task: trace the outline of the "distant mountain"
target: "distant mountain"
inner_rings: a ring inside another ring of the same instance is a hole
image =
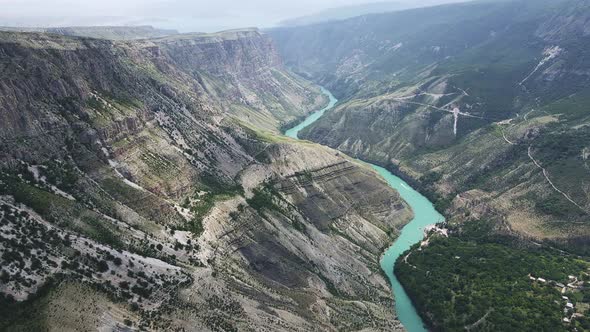
[[[90,26],[68,27],[34,28],[18,27],[0,27],[0,31],[34,32],[43,32],[52,33],[70,36],[76,36],[115,40],[127,40],[153,38],[169,36],[178,34],[178,31],[169,29],[161,29],[146,25],[144,26]]]
[[[353,17],[369,14],[390,12],[414,8],[433,6],[445,3],[456,2],[463,2],[468,0],[427,0],[418,2],[403,0],[401,1],[383,2],[379,2],[333,8],[324,10],[312,15],[299,17],[285,20],[279,23],[279,26],[290,27],[307,25],[330,21],[341,20]]]

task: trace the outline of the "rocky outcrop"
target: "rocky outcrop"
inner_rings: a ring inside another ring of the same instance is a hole
[[[243,30],[228,31],[216,34],[205,34],[185,35],[159,39],[154,42],[163,48],[167,54],[178,66],[188,70],[204,72],[208,74],[222,79],[235,78],[244,78],[248,77],[255,79],[257,74],[273,68],[279,69],[282,64],[277,52],[270,39],[255,29]]]
[[[146,42],[143,46],[156,53],[159,59],[165,58],[176,68],[180,68],[198,81],[206,94],[213,96],[227,112],[259,127],[274,131],[283,123],[288,122],[320,106],[325,101],[316,88],[294,74],[286,72],[281,60],[270,38],[255,29],[249,29],[202,35],[181,35]]]

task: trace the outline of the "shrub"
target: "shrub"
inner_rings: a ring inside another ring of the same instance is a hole
[[[109,270],[109,266],[107,262],[104,260],[100,260],[97,264],[97,270],[102,273],[107,272]]]

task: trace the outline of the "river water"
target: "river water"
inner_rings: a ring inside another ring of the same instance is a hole
[[[380,262],[382,268],[390,280],[395,300],[395,307],[398,318],[404,326],[410,332],[420,332],[427,331],[422,320],[416,311],[410,299],[394,274],[394,266],[397,259],[400,256],[414,244],[423,240],[424,236],[424,228],[435,223],[444,221],[444,217],[436,211],[433,205],[428,199],[412,188],[407,183],[384,168],[373,164],[368,164],[373,168],[383,177],[390,186],[398,191],[400,195],[408,204],[414,212],[414,218],[402,230],[399,236],[388,250],[383,255]],[[322,92],[328,96],[330,101],[326,107],[311,114],[301,123],[285,132],[286,135],[297,140],[299,131],[316,121],[327,111],[334,107],[337,102],[337,100],[329,91],[322,87]]]

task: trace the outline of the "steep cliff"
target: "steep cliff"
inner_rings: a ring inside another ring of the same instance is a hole
[[[209,35],[186,35],[139,41],[115,41],[69,37],[51,34],[0,32],[0,203],[1,315],[0,330],[122,329],[125,325],[153,330],[280,330],[399,329],[388,284],[379,269],[378,256],[412,214],[397,194],[368,169],[353,162],[333,150],[274,136],[282,119],[289,120],[324,103],[314,86],[284,69],[268,38],[253,29]]]
[[[270,38],[254,29],[203,35],[179,35],[156,40],[143,46],[148,47],[157,47],[162,56],[170,60],[175,67],[184,71],[198,81],[205,93],[216,99],[227,113],[265,129],[275,130],[282,124],[293,120],[327,102],[324,96],[318,93],[318,89],[299,77],[286,71],[278,54]]]

